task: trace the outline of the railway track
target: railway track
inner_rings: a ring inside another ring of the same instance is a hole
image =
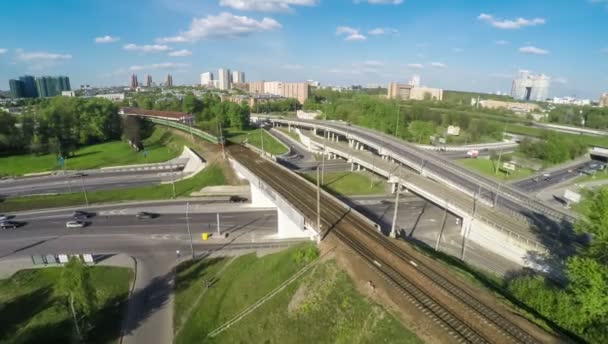
[[[322,208],[322,227],[328,230],[381,274],[390,283],[398,288],[405,297],[441,326],[459,342],[466,343],[489,343],[500,342],[523,343],[541,343],[537,339],[502,315],[434,269],[430,265],[420,261],[400,248],[377,231],[368,223],[342,205],[323,195],[321,200]],[[279,192],[310,219],[316,218],[316,191],[311,184],[296,177],[248,151],[237,148],[231,151],[233,156],[262,179],[266,183]]]

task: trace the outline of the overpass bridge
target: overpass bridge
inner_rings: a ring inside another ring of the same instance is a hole
[[[471,196],[475,195],[483,202],[524,218],[529,222],[557,229],[561,226],[571,224],[576,218],[560,209],[540,202],[531,196],[504,183],[490,179],[447,160],[434,152],[422,150],[411,144],[388,135],[342,122],[294,119],[260,116],[251,116],[252,121],[268,121],[277,126],[295,127],[312,131],[313,133],[324,132],[332,140],[339,142],[348,142],[349,146],[359,150],[369,150],[403,164],[419,172],[424,170],[426,176],[439,181]]]
[[[192,136],[196,136],[206,141],[216,144],[222,143],[224,139],[211,134],[197,128],[193,128],[194,120],[194,116],[190,114],[182,112],[150,110],[130,107],[124,107],[119,109],[119,114],[123,116],[134,116],[142,118],[154,123],[164,125],[190,133]]]

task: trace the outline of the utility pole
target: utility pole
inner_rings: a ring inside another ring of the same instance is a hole
[[[322,235],[321,224],[320,204],[320,172],[318,164],[317,166],[317,227],[320,235]]]
[[[186,205],[186,219],[187,231],[189,236],[190,244],[191,254],[193,261],[195,258],[195,256],[193,246],[193,242],[192,235],[190,230],[189,217],[189,202],[187,202]]]
[[[173,199],[177,198],[176,197],[175,179],[175,173],[177,172],[171,172],[174,173],[172,180],[172,185]]]
[[[402,172],[401,165],[400,163],[398,167],[399,169],[399,173],[398,180],[396,184],[396,190],[395,207],[394,211],[392,224],[391,231],[389,235],[392,238],[396,238],[397,235],[396,230],[396,224],[398,213],[399,205],[399,201],[401,190],[401,180]]]
[[[220,214],[218,213],[216,213],[216,220],[217,230],[218,238],[221,234],[220,225]]]
[[[86,207],[89,207],[89,203],[85,187],[84,180],[84,175],[82,175],[81,178],[81,185],[85,200],[86,204]]]
[[[442,226],[440,230],[440,232],[437,238],[435,245],[435,251],[439,251],[439,247],[440,243],[444,230],[447,218],[448,212],[449,202],[446,201],[446,203],[444,215],[442,221]]]
[[[461,259],[463,262],[465,258],[466,248],[466,242],[472,226],[472,224],[476,215],[478,198],[481,192],[481,187],[480,185],[477,193],[474,198],[473,211],[473,213],[468,225],[463,236],[463,242],[461,254]]]
[[[323,141],[322,161],[321,181],[321,185],[324,185],[324,175],[325,163],[326,145],[326,132],[324,132]]]
[[[264,145],[264,140],[263,135],[264,129],[262,128],[260,128],[261,145],[262,152],[262,156],[265,156]]]

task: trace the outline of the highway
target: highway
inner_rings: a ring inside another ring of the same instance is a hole
[[[43,194],[55,194],[77,192],[82,192],[83,188],[87,191],[106,190],[113,189],[137,187],[158,184],[181,178],[181,172],[177,171],[175,172],[169,171],[165,172],[153,171],[129,171],[121,172],[98,170],[83,172],[82,176],[75,172],[69,172],[64,175],[57,175],[9,179],[0,180],[0,197],[10,197]]]
[[[577,170],[584,167],[590,162],[586,161],[585,162],[572,166],[565,167],[560,169],[547,172],[548,177],[544,176],[545,173],[538,174],[534,176],[510,184],[525,192],[532,194],[575,178],[582,174]]]
[[[478,194],[490,203],[496,203],[500,208],[523,215],[534,223],[541,223],[545,226],[549,226],[561,224],[562,220],[573,221],[572,217],[559,209],[548,206],[542,203],[525,193],[502,183],[487,178],[449,161],[433,152],[421,150],[408,143],[388,135],[344,123],[333,121],[299,120],[290,120],[292,124],[299,123],[304,126],[321,128],[326,127],[336,132],[343,133],[350,138],[354,138],[372,143],[379,148],[393,152],[397,156],[414,164],[412,167],[433,173],[465,189],[472,194]],[[269,118],[269,120],[284,123],[289,120]]]

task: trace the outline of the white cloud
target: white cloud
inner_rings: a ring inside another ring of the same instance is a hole
[[[345,26],[341,26],[336,29],[336,35],[340,36],[344,36],[346,41],[356,41],[365,40],[367,39],[364,35],[360,34],[359,30],[351,27]]]
[[[164,52],[172,50],[172,48],[166,45],[155,44],[153,45],[141,45],[131,44],[127,44],[123,46],[123,50],[130,51],[147,53],[156,52]]]
[[[447,68],[447,65],[445,63],[439,62],[432,62],[429,64],[433,67],[438,68]]]
[[[354,0],[355,3],[360,3],[365,2],[373,5],[378,4],[388,4],[397,5],[403,3],[403,0]]]
[[[193,20],[188,31],[183,32],[176,36],[160,38],[156,40],[159,43],[168,43],[193,42],[204,39],[213,38],[234,38],[248,35],[255,32],[259,32],[270,31],[282,28],[282,25],[274,19],[266,17],[259,21],[249,17],[243,16],[237,16],[230,13],[224,12],[217,15],[211,15]]]
[[[494,43],[497,45],[505,45],[509,44],[509,42],[505,40],[496,40]]]
[[[8,50],[9,49],[0,48],[0,54],[5,54]]]
[[[533,46],[523,46],[525,47],[520,47],[519,50],[520,52],[525,54],[542,55],[546,55],[550,53],[548,50],[543,49]]]
[[[169,53],[168,52],[168,56],[177,57],[184,57],[191,56],[192,54],[192,52],[188,50],[184,49],[182,50],[173,51]]]
[[[482,13],[477,18],[477,19],[485,22],[497,28],[502,29],[518,29],[529,26],[533,26],[545,24],[546,20],[543,18],[532,18],[534,19],[519,18],[510,20],[508,19],[498,19],[493,16],[488,14]]]
[[[107,35],[106,36],[96,37],[94,41],[98,44],[111,43],[117,42],[121,39],[118,37],[114,37]]]
[[[170,70],[188,67],[190,66],[189,64],[168,62],[166,63],[161,63],[146,65],[135,65],[130,67],[129,70],[133,71],[150,70]]]
[[[304,68],[302,65],[294,64],[286,64],[280,67],[283,69],[292,70],[300,70]]]
[[[47,61],[54,61],[67,60],[72,59],[72,55],[68,54],[61,54],[45,52],[25,52],[21,49],[17,49],[16,59],[20,61],[26,62]]]
[[[370,35],[378,35],[393,34],[397,34],[398,32],[398,30],[391,28],[375,28],[367,32]]]
[[[278,12],[288,12],[292,11],[292,6],[313,6],[317,5],[318,0],[220,0],[220,6],[229,7],[237,10],[244,11]]]
[[[424,67],[424,65],[419,63],[411,63],[407,65],[408,68],[415,69],[423,69]]]

